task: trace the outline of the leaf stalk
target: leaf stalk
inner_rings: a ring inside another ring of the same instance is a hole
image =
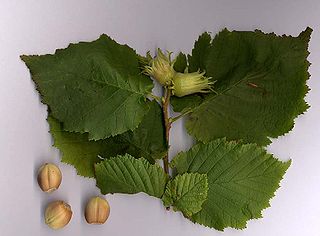
[[[186,115],[191,113],[193,110],[191,109],[189,109],[185,111],[178,115],[178,116],[170,118],[170,122],[172,123],[178,120]]]

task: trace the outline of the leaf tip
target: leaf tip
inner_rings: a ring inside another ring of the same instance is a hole
[[[311,33],[312,35],[313,30],[312,28],[308,26],[305,30],[300,33],[298,37],[301,39],[307,41],[305,42],[309,42],[309,41],[311,37]]]

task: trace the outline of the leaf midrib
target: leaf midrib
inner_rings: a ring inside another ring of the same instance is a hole
[[[62,75],[69,74],[77,78],[79,77],[83,79],[81,80],[87,80],[92,81],[99,84],[106,85],[112,87],[114,87],[120,90],[128,91],[128,92],[137,94],[145,96],[147,93],[147,91],[142,92],[126,88],[122,87],[119,85],[112,84],[107,82],[107,80],[100,81],[96,80],[91,77],[88,78],[81,75],[75,74],[74,72],[58,70],[54,72],[57,74],[59,73]],[[50,83],[54,81],[55,82],[60,80],[61,81],[65,80],[64,77],[59,78],[61,79],[50,79],[41,81],[41,83]],[[128,76],[128,82],[130,78],[137,78],[137,81],[140,85],[139,77],[142,77],[138,74],[136,75]],[[51,74],[51,71],[45,73],[43,72],[40,74],[49,75]],[[118,75],[121,75],[120,78],[121,78],[125,77],[123,76],[122,75],[117,72]],[[34,74],[33,76],[38,76]],[[131,87],[129,84],[128,86],[131,88]],[[104,89],[106,88],[102,88],[102,90]],[[57,77],[56,75],[55,78]]]
[[[222,91],[218,93],[216,91],[216,95],[208,98],[204,100],[201,104],[194,108],[191,108],[191,111],[194,112],[202,108],[202,106],[204,106],[209,103],[213,100],[220,96],[222,96],[229,91],[235,88],[240,84],[245,81],[250,80],[251,76],[249,71],[246,76],[245,76],[241,79],[230,86]],[[263,74],[262,73],[262,78],[263,77],[269,73],[267,72]],[[259,74],[261,73],[259,70]]]

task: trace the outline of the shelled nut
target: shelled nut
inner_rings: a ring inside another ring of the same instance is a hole
[[[60,185],[62,180],[62,175],[60,169],[55,165],[51,163],[46,163],[39,168],[37,180],[39,185],[42,190],[42,191],[47,192],[49,193],[54,191],[59,188]]]
[[[55,229],[60,229],[67,225],[70,221],[72,216],[72,211],[70,205],[62,201],[55,201],[48,204],[48,205],[45,211],[45,222],[50,228]]]
[[[105,199],[98,197],[92,197],[88,202],[86,206],[85,213],[85,217],[86,221],[90,224],[104,224],[108,218],[110,213],[110,207],[108,203]]]

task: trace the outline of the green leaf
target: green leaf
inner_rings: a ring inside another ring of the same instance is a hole
[[[207,61],[208,53],[211,49],[212,45],[211,44],[211,37],[209,33],[206,32],[201,35],[200,35],[198,39],[195,43],[194,47],[192,51],[192,54],[188,56],[188,60],[189,64],[188,71],[191,72],[195,72],[199,70],[204,71],[206,70]]]
[[[142,122],[137,129],[121,134],[117,136],[97,141],[88,140],[88,134],[83,134],[72,132],[64,131],[61,123],[51,116],[48,117],[48,121],[50,125],[50,132],[54,139],[54,146],[58,148],[62,153],[62,162],[73,165],[77,169],[77,173],[82,176],[89,177],[94,177],[94,164],[100,162],[102,158],[107,158],[128,153],[137,158],[143,157],[153,164],[154,160],[162,158],[167,148],[164,135],[164,129],[161,114],[161,107],[154,101],[149,104],[150,108],[148,114],[144,117]]]
[[[105,160],[100,163],[95,165],[95,171],[96,175],[97,185],[100,189],[102,194],[113,193],[122,193],[133,194],[143,192],[151,196],[161,198],[164,192],[168,177],[165,173],[161,167],[156,164],[152,166],[146,159],[140,158],[141,159],[136,159],[128,154],[123,156],[119,156],[109,159],[110,160]]]
[[[138,128],[133,131],[129,131],[123,134],[116,136],[118,143],[128,143],[128,147],[126,152],[133,156],[138,157],[143,157],[147,159],[153,164],[155,159],[161,159],[166,154],[167,148],[165,137],[165,129],[162,117],[162,110],[160,106],[157,102],[153,101],[154,102],[150,102],[150,109],[146,116],[143,119]]]
[[[174,70],[178,72],[183,73],[185,70],[187,66],[187,60],[186,55],[181,52],[180,52],[176,58],[175,59],[174,66]]]
[[[89,177],[94,177],[94,164],[101,161],[98,155],[108,156],[112,156],[116,155],[119,151],[120,147],[114,143],[112,139],[108,139],[96,141],[88,141],[88,134],[82,134],[71,132],[64,131],[60,122],[51,116],[47,119],[50,126],[50,133],[52,134],[54,141],[54,146],[58,148],[62,152],[62,156],[61,161],[65,163],[73,165],[76,169],[78,174],[82,176]]]
[[[186,173],[182,175],[178,175],[172,180],[167,184],[165,192],[162,198],[164,205],[167,207],[173,206],[175,211],[180,210],[187,218],[194,214],[200,211],[203,203],[207,199],[208,187],[208,182],[206,174],[192,173]]]
[[[248,220],[262,217],[261,211],[269,206],[269,200],[273,197],[275,192],[279,187],[279,183],[286,171],[290,165],[291,161],[286,162],[282,162],[276,159],[262,148],[255,144],[243,144],[235,142],[228,142],[224,139],[219,139],[205,144],[197,144],[187,152],[183,152],[177,155],[172,162],[171,166],[176,167],[178,174],[189,173],[196,173],[207,174],[209,190],[208,191],[208,198],[202,206],[202,210],[191,217],[191,220],[200,224],[220,230],[229,227],[240,229],[245,228]]]
[[[171,104],[175,112],[186,112],[186,111],[195,109],[198,106],[203,102],[203,95],[195,94],[191,94],[193,95],[190,95],[182,97],[178,97],[172,96],[170,100],[171,102]]]
[[[189,59],[190,69],[195,70],[197,66],[216,82],[214,88],[216,92],[202,97],[202,101],[197,99],[196,104],[201,104],[195,107],[194,102],[187,105],[189,98],[181,99],[174,104],[180,111],[189,107],[193,110],[185,124],[188,132],[200,141],[205,142],[226,136],[228,140],[242,140],[263,145],[270,144],[270,137],[275,138],[288,132],[294,127],[294,118],[303,113],[308,107],[304,99],[308,89],[306,82],[309,76],[308,71],[309,63],[306,59],[309,54],[307,50],[308,44],[312,30],[308,28],[297,37],[285,36],[277,36],[273,34],[265,34],[260,31],[250,32],[245,32],[222,30],[210,43],[209,35],[205,34],[199,38]]]
[[[120,45],[106,35],[102,35],[98,40],[91,42],[81,42],[77,44],[71,44],[68,48],[56,51],[54,55],[30,56],[20,56],[30,70],[33,79],[41,95],[43,103],[48,104],[53,116],[62,122],[66,131],[73,131],[82,133],[89,132],[89,139],[97,140],[117,135],[136,128],[140,123],[145,114],[148,112],[148,106],[145,100],[146,94],[150,93],[153,86],[152,80],[141,73],[138,57],[135,51],[126,45]]]
[[[191,55],[188,55],[188,72],[205,71],[206,68],[205,65],[206,58],[208,57],[208,52],[211,47],[211,37],[209,33],[206,32],[199,36],[199,37],[195,44]],[[202,103],[205,96],[204,94],[193,94],[181,98],[172,96],[171,103],[175,112],[184,112],[188,110],[193,109]],[[178,72],[184,72],[183,70]],[[187,64],[187,62],[184,63]]]

